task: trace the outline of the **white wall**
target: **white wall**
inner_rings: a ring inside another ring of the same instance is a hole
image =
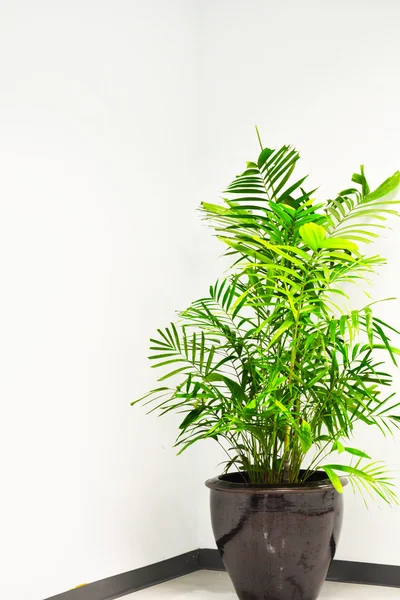
[[[214,201],[219,192],[243,168],[245,160],[254,160],[259,150],[254,130],[255,123],[259,126],[265,145],[273,147],[286,143],[296,145],[303,155],[302,168],[315,186],[320,185],[319,197],[323,198],[345,188],[360,163],[365,163],[370,180],[376,185],[400,167],[399,134],[400,127],[398,62],[400,51],[398,28],[400,4],[394,0],[368,1],[363,0],[324,2],[317,0],[272,2],[265,0],[209,0],[202,3],[200,38],[202,42],[201,89],[202,155],[203,173],[200,181],[203,195],[207,200]],[[400,509],[370,508],[369,513],[346,489],[346,520],[337,558],[400,565],[398,534],[400,527]],[[396,230],[387,234],[387,238],[378,248],[389,257],[389,263],[380,276],[376,297],[400,296],[398,265],[400,254],[400,221],[392,222]],[[400,470],[399,444],[368,432],[361,434],[358,445]],[[213,543],[208,514],[207,492],[199,490],[199,541],[201,546],[210,547]],[[395,326],[400,327],[400,301],[384,307],[385,317]],[[203,476],[207,476],[221,456],[209,445]]]
[[[176,435],[176,419],[157,420],[128,404],[156,382],[147,362],[148,339],[155,329],[174,318],[174,311],[201,293],[209,279],[205,261],[214,251],[194,208],[198,207],[196,147],[196,27],[194,2],[179,0],[164,2],[70,0],[66,2],[0,2],[0,212],[0,299],[1,475],[0,528],[1,596],[10,600],[39,600],[70,588],[194,549],[198,545],[195,521],[195,451],[177,460],[171,447]]]

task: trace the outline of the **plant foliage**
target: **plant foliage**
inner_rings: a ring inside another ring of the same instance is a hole
[[[352,178],[353,185],[325,202],[318,202],[304,187],[306,178],[293,176],[300,154],[288,145],[276,150],[262,147],[257,162],[249,162],[244,172],[228,186],[222,204],[203,203],[200,210],[234,259],[230,274],[210,287],[208,295],[194,302],[180,314],[179,322],[158,330],[150,345],[152,366],[164,370],[158,387],[133,403],[144,402],[163,415],[170,411],[183,412],[177,444],[181,452],[198,440],[210,438],[218,441],[229,456],[225,467],[248,471],[252,482],[272,484],[302,482],[318,467],[325,471],[338,491],[342,489],[340,475],[346,474],[356,488],[375,492],[388,502],[396,500],[393,485],[385,467],[350,444],[356,422],[376,427],[385,435],[400,426],[399,405],[390,389],[393,376],[384,368],[385,354],[395,364],[399,351],[391,339],[398,331],[373,314],[373,302],[369,301],[362,309],[349,309],[350,284],[364,286],[386,260],[366,251],[382,229],[388,215],[397,214],[394,201],[386,198],[400,183],[399,171],[371,192],[362,167]],[[332,452],[350,460],[329,461]]]

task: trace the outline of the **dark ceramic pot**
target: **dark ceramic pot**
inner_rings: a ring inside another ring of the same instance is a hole
[[[211,490],[211,515],[214,534],[219,552],[240,600],[315,600],[318,596],[336,550],[342,523],[343,511],[343,497],[334,488],[324,472],[317,472],[304,484],[270,486],[252,485],[245,482],[243,473],[233,473],[208,480],[206,484]]]

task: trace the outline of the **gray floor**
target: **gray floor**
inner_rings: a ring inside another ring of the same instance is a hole
[[[187,600],[209,600],[213,598],[217,600],[238,600],[226,573],[207,571],[198,571],[189,575],[125,596],[124,600],[129,598],[137,600],[164,600],[168,599]],[[326,582],[319,599],[320,600],[400,600],[400,589]]]

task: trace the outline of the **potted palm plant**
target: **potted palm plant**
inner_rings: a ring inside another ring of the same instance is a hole
[[[133,403],[143,402],[163,414],[172,411],[184,414],[177,441],[180,453],[199,440],[210,438],[218,442],[227,456],[224,474],[206,482],[211,491],[211,514],[216,543],[240,599],[316,599],[336,550],[342,519],[342,491],[348,481],[357,491],[375,494],[388,503],[396,502],[395,487],[384,465],[373,460],[351,441],[356,423],[377,428],[384,434],[400,425],[396,402],[390,390],[392,375],[383,365],[386,357],[395,365],[398,352],[390,338],[399,332],[373,313],[374,304],[368,294],[363,307],[349,308],[351,286],[355,284],[365,291],[366,283],[386,260],[367,251],[368,245],[376,239],[396,201],[386,198],[400,183],[399,171],[371,192],[362,167],[352,178],[354,185],[323,203],[312,198],[316,190],[304,190],[305,178],[291,178],[300,154],[288,145],[276,150],[261,146],[261,154],[227,188],[222,204],[203,203],[200,210],[227,248],[233,262],[230,273],[210,287],[209,293],[181,312],[179,322],[160,330],[150,343],[152,366],[165,369],[158,387]]]

